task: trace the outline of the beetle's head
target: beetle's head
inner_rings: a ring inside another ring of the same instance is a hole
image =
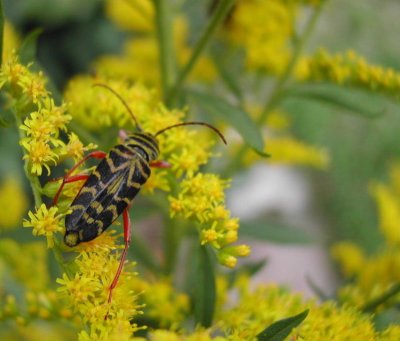
[[[158,142],[156,138],[153,134],[145,132],[139,131],[138,132],[130,133],[127,138],[126,142],[131,146],[143,150],[145,156],[148,162],[152,161],[157,160],[159,153],[159,147]]]
[[[64,235],[64,240],[65,244],[69,246],[69,247],[73,247],[79,244],[80,242],[78,232],[66,232],[65,237]]]

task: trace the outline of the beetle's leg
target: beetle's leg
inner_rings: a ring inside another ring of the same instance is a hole
[[[59,197],[65,184],[88,179],[89,175],[83,174],[79,174],[77,175],[71,176],[66,178],[65,176],[63,179],[63,181],[58,190],[56,194],[53,199],[52,204],[53,206],[57,204]]]
[[[150,161],[150,166],[156,168],[170,168],[171,166],[171,164],[165,161],[160,160]]]
[[[73,181],[85,180],[85,178],[81,177],[85,176],[87,180],[87,175],[85,175],[69,176],[73,173],[72,172],[89,159],[92,158],[101,159],[105,158],[107,154],[105,152],[101,151],[95,151],[90,153],[81,160],[74,165],[65,175],[61,184],[53,200],[53,204],[54,206],[57,202],[59,197],[65,184],[68,183],[75,182]]]
[[[131,224],[128,209],[130,208],[128,207],[123,211],[124,233],[124,238],[125,246],[123,251],[121,257],[118,269],[109,289],[108,303],[110,303],[112,298],[112,291],[116,286],[122,270],[130,243],[131,239]]]

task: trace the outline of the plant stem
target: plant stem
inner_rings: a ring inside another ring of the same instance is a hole
[[[288,64],[284,72],[281,76],[277,81],[275,85],[273,90],[264,106],[263,110],[257,121],[258,125],[264,123],[269,111],[276,106],[282,94],[282,91],[290,78],[304,49],[305,44],[309,39],[314,29],[322,11],[323,5],[326,2],[322,2],[315,10],[311,16],[302,35],[300,39],[296,40],[296,43],[294,47],[294,51]]]
[[[221,0],[211,18],[207,26],[201,35],[198,41],[195,46],[193,51],[188,61],[184,66],[180,72],[178,78],[175,83],[173,87],[168,91],[167,100],[171,103],[175,100],[184,82],[194,67],[205,47],[216,30],[223,21],[231,9],[235,2],[235,0]]]
[[[179,227],[177,221],[169,219],[164,230],[165,232],[165,244],[164,242],[165,248],[164,252],[165,260],[165,265],[164,270],[166,275],[171,275],[174,269],[179,244],[180,234]]]
[[[39,207],[42,203],[41,194],[41,185],[39,180],[38,177],[31,175],[29,171],[28,165],[29,163],[27,159],[25,159],[24,164],[24,169],[25,175],[29,181],[32,190],[33,198],[34,196],[35,207]],[[24,139],[26,137],[25,134],[23,130],[19,128],[22,123],[21,119],[16,115],[15,114],[17,128],[19,133],[20,140]],[[26,155],[23,149],[23,152],[24,156]]]
[[[309,38],[321,14],[323,6],[326,1],[323,1],[315,10],[311,16],[300,39],[296,40],[293,53],[289,62],[284,72],[276,82],[274,87],[268,98],[260,115],[256,120],[256,122],[260,127],[265,121],[269,112],[278,104],[282,96],[284,89],[292,74],[305,45]],[[238,167],[248,148],[247,144],[243,144],[236,154],[235,158],[228,164],[224,173],[228,174],[229,177]]]
[[[164,98],[166,98],[168,90],[173,84],[175,77],[175,60],[173,44],[173,34],[172,17],[170,9],[171,6],[168,0],[154,0],[154,4],[156,11],[156,27],[158,39],[159,51],[159,56],[161,72],[161,81]]]

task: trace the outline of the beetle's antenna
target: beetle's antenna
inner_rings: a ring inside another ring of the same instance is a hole
[[[97,86],[102,87],[108,90],[114,94],[121,102],[125,107],[130,114],[134,121],[137,129],[140,131],[142,131],[142,129],[138,122],[138,121],[130,108],[127,103],[122,97],[121,95],[117,93],[114,89],[107,85],[102,83],[96,83],[92,85],[94,86],[93,87]]]
[[[203,122],[185,122],[183,123],[175,124],[162,129],[155,134],[154,136],[157,136],[161,134],[170,129],[177,127],[188,125],[202,125],[207,127],[214,131],[215,133],[219,135],[219,136],[226,145],[227,143],[225,138],[223,135],[218,129],[211,125],[207,123]]]

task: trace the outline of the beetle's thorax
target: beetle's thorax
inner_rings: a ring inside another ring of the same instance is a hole
[[[152,134],[145,132],[134,132],[129,134],[124,142],[127,145],[132,148],[140,150],[143,152],[143,156],[147,159],[148,163],[157,159],[159,154],[159,148],[157,139]]]

